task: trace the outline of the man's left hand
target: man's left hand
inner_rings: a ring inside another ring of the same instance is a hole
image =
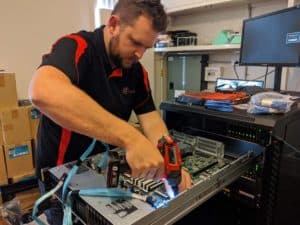
[[[179,185],[179,192],[181,192],[192,186],[192,180],[190,175],[185,169],[181,169],[181,174],[182,178],[181,179],[181,183]]]

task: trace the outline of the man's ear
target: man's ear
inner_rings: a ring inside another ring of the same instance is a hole
[[[115,36],[119,34],[120,32],[120,20],[119,16],[113,15],[111,15],[108,21],[107,25],[110,35]]]

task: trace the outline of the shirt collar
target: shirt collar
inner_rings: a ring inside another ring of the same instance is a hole
[[[110,63],[110,61],[105,47],[104,36],[104,27],[105,27],[104,25],[95,30],[96,38],[96,44],[95,42],[96,49],[96,53],[100,60],[103,61],[105,69],[106,72],[108,76],[114,71],[114,69]]]

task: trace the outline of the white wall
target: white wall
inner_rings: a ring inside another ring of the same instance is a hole
[[[248,18],[248,7],[246,4],[238,5],[233,6],[227,6],[214,8],[214,7],[193,12],[192,14],[188,15],[177,16],[171,17],[171,25],[170,29],[173,30],[188,29],[198,34],[199,44],[210,44],[220,31],[226,29],[237,31],[242,31],[242,23],[245,18]],[[287,7],[287,2],[284,0],[269,0],[269,1],[252,4],[252,16],[256,16],[265,13],[281,9]]]
[[[53,42],[63,35],[83,29],[90,30],[94,30],[94,8],[97,0],[53,0],[49,1],[43,0],[0,0],[0,27],[1,31],[0,38],[0,69],[4,68],[7,72],[16,72],[18,96],[19,99],[27,98],[27,91],[29,82],[33,73],[41,61],[41,56],[49,51]],[[187,29],[198,32],[200,43],[209,43],[222,28],[237,30],[241,30],[241,20],[247,16],[247,10],[245,6],[235,6],[217,10],[211,9],[190,15],[173,18],[172,23],[172,29]],[[271,0],[267,2],[255,4],[253,11],[253,15],[258,15],[262,13],[286,7],[288,1],[284,0]],[[300,90],[300,71],[297,69],[291,71],[287,81],[288,90]],[[225,64],[225,71],[228,76],[233,76],[232,67]],[[219,53],[214,56],[212,55],[211,60],[219,60]],[[153,79],[152,74],[149,70],[150,79],[150,83],[153,84]],[[224,55],[225,59],[231,60],[232,55]],[[160,88],[152,86],[152,89],[156,91]],[[295,3],[300,3],[300,0],[295,0]],[[149,64],[145,62],[146,68]],[[272,83],[271,78],[268,83]],[[239,71],[244,72],[241,68]]]
[[[0,7],[1,11],[0,16],[0,68],[4,68],[7,72],[16,72],[18,98],[21,99],[27,98],[27,91],[29,82],[34,71],[41,61],[41,56],[49,51],[53,42],[63,35],[78,31],[82,29],[90,30],[94,30],[94,10],[95,0],[25,0],[0,0]]]

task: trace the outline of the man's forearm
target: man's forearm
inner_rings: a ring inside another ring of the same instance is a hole
[[[126,122],[118,118],[107,111],[85,93],[71,84],[69,80],[63,73],[52,67],[45,66],[39,69],[32,81],[29,93],[33,103],[35,105],[46,115],[54,121],[63,127],[82,134],[88,136],[98,139],[111,144],[125,148],[129,142],[134,141],[135,137],[142,135]]]

